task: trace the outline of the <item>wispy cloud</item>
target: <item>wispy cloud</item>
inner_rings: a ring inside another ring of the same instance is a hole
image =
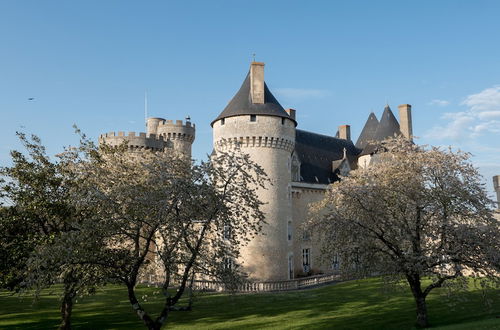
[[[426,137],[436,139],[445,139],[460,140],[466,138],[475,138],[488,133],[500,133],[500,85],[485,89],[478,93],[467,96],[460,104],[468,108],[464,111],[448,112],[443,114],[441,118],[447,121],[447,124],[435,126],[425,134]],[[434,104],[439,105],[439,103]]]
[[[298,101],[323,98],[329,95],[330,93],[329,91],[320,89],[313,89],[291,88],[278,88],[274,90],[277,97],[287,99],[293,101]]]
[[[449,105],[450,103],[450,102],[446,100],[435,99],[427,103],[430,105],[443,107]]]
[[[476,94],[468,95],[462,104],[470,107],[471,111],[479,112],[484,111],[496,110],[500,110],[500,86],[494,86],[494,87],[486,89]]]

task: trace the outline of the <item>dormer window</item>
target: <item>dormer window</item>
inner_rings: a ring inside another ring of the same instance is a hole
[[[257,116],[255,115],[250,115],[250,121],[252,122],[256,122],[256,120]]]

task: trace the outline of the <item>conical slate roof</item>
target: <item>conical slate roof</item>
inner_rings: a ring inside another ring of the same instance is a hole
[[[374,140],[378,141],[382,141],[390,137],[393,137],[401,134],[399,124],[392,111],[388,105],[386,105],[380,121],[374,136]]]
[[[368,143],[370,140],[380,142],[390,137],[401,135],[400,128],[399,124],[392,111],[388,105],[385,106],[380,122],[376,126],[376,130],[370,135],[368,131],[367,135],[368,139],[364,140],[365,145],[359,148],[364,149],[360,155],[365,155],[370,154],[376,151],[376,145]],[[358,148],[358,143],[362,142],[361,138],[370,119],[370,116],[360,136],[356,145]],[[369,129],[374,128],[371,123]]]
[[[379,124],[379,122],[376,116],[373,112],[371,112],[367,120],[357,141],[355,146],[360,149],[364,149],[368,143],[369,141],[374,140],[375,133]]]
[[[215,120],[212,121],[211,125],[213,126],[214,122],[223,118],[245,115],[260,115],[275,116],[289,119],[293,121],[297,124],[295,120],[291,118],[281,105],[279,103],[264,82],[264,104],[256,104],[252,103],[250,91],[250,73],[248,73],[242,85],[239,90],[224,109]]]

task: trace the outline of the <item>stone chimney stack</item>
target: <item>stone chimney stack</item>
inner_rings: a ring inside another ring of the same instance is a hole
[[[411,106],[410,104],[403,104],[398,106],[399,112],[400,124],[400,128],[402,135],[411,141],[412,141],[413,137],[412,127]]]
[[[265,104],[264,95],[264,62],[252,62],[251,65],[250,72],[251,96],[253,104]]]
[[[288,114],[293,120],[296,120],[296,110],[294,109],[293,109],[290,108],[285,110]]]
[[[498,175],[493,177],[493,185],[496,192],[497,198],[497,208],[500,209],[500,175]]]
[[[351,140],[350,125],[341,125],[338,127],[338,131],[339,137],[340,139]]]

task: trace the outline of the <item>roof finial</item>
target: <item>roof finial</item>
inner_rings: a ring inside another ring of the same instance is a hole
[[[386,105],[384,109],[385,110],[390,109],[389,102],[387,98],[386,101]]]
[[[255,60],[256,54],[254,53],[252,54],[253,58],[253,62],[255,62]]]

